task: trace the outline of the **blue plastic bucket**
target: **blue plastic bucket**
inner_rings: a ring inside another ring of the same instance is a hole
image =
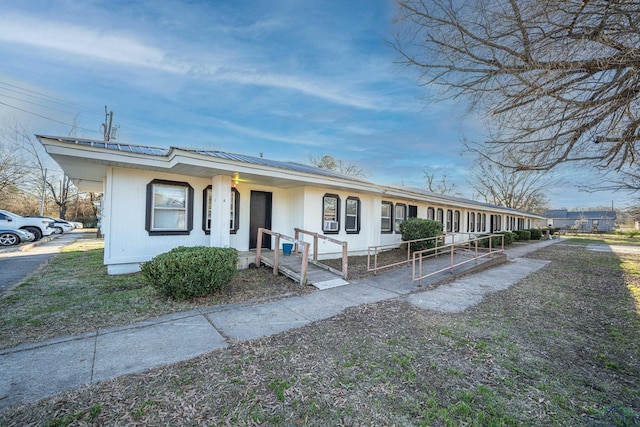
[[[294,245],[291,243],[284,243],[282,244],[283,250],[283,254],[286,255],[291,255],[292,251]]]

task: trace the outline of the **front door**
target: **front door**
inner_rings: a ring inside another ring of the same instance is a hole
[[[268,192],[255,191],[251,191],[250,202],[250,234],[249,249],[256,249],[258,246],[257,242],[258,228],[262,228],[271,229],[272,211],[272,193]],[[261,246],[263,248],[271,248],[271,236],[267,234],[263,234]]]

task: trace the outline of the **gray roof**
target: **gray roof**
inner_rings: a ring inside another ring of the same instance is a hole
[[[515,214],[525,214],[530,215],[533,213],[520,210],[497,205],[485,202],[478,201],[455,196],[441,194],[432,192],[418,188],[410,187],[396,187],[406,191],[410,191],[424,195],[460,203],[470,203],[479,206],[490,208],[495,208],[497,207],[503,210],[511,211]]]
[[[558,210],[549,210],[545,212],[544,216],[548,218],[555,219],[569,219],[573,220],[582,219],[613,219],[613,220],[617,219],[615,211],[608,210],[606,211],[569,211],[565,209],[560,209]]]
[[[362,182],[367,182],[348,175],[329,170],[295,162],[270,160],[262,157],[257,157],[214,150],[206,150],[195,148],[172,147],[166,148],[132,144],[122,143],[114,141],[106,141],[42,135],[35,136],[53,139],[71,144],[79,145],[132,153],[168,157],[173,150],[178,150],[223,159],[253,164],[274,167],[294,171],[344,179]]]
[[[205,150],[197,148],[172,147],[166,148],[109,141],[82,139],[67,137],[39,135],[35,137],[51,139],[70,144],[144,155],[167,157],[174,151],[188,152],[215,158],[271,167],[292,171],[317,175],[373,185],[377,185],[365,180],[326,169],[295,162],[271,160],[261,157],[257,157],[214,150]],[[430,192],[419,188],[409,187],[390,186],[386,185],[381,187],[393,188],[403,191],[458,203],[468,203],[480,207],[497,208],[519,214],[539,216],[532,213],[474,200]]]

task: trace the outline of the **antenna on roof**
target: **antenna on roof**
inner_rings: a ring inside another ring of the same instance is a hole
[[[105,122],[101,126],[103,130],[104,137],[104,141],[108,141],[116,139],[116,133],[120,126],[113,126],[113,111],[107,112],[107,107],[105,104]]]

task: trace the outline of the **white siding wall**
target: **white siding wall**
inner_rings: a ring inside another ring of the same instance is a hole
[[[315,187],[305,187],[301,204],[304,210],[304,217],[302,222],[292,226],[323,235],[322,227],[323,223],[323,195],[328,194],[337,194],[340,199],[340,229],[338,233],[325,234],[326,236],[338,240],[348,242],[349,253],[366,252],[369,245],[379,244],[380,234],[380,204],[381,200],[379,197],[353,192],[329,190]],[[360,233],[346,233],[345,228],[345,217],[346,201],[348,197],[357,197],[360,201]],[[341,255],[341,247],[333,243],[327,242],[321,239],[318,248],[319,255]],[[312,237],[306,236],[304,240],[312,243]]]
[[[202,229],[202,190],[210,184],[212,179],[187,177],[178,175],[122,168],[112,168],[108,173],[106,187],[110,188],[106,195],[106,215],[111,218],[104,218],[106,223],[110,222],[110,226],[105,232],[105,263],[108,267],[110,274],[127,273],[139,270],[138,264],[177,246],[193,246],[202,245],[209,246],[209,237]],[[145,228],[146,198],[146,185],[154,179],[187,182],[194,188],[194,202],[193,231],[188,235],[164,236],[150,236]]]

